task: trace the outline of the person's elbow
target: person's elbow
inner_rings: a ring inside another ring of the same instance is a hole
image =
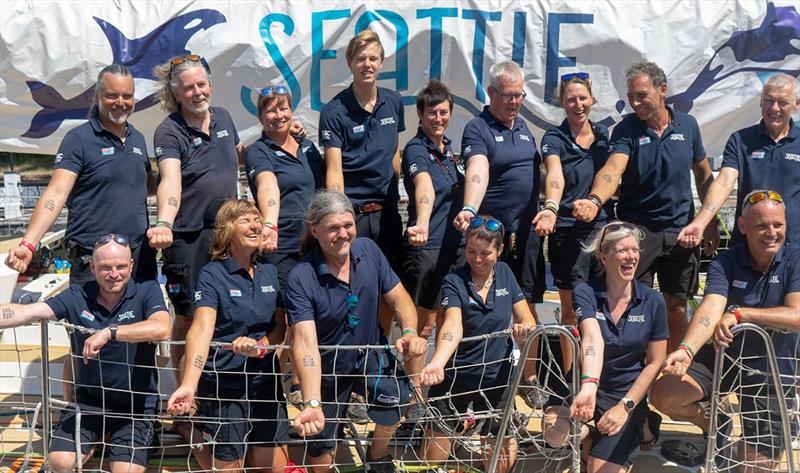
[[[162,341],[169,340],[171,336],[172,332],[172,325],[169,317],[167,314],[164,321],[161,321],[157,324],[155,332],[153,335],[154,341]]]

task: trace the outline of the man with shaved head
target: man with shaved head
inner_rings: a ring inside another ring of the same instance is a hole
[[[154,437],[158,401],[157,374],[155,366],[155,344],[149,343],[167,339],[170,333],[170,319],[157,281],[138,283],[130,279],[134,268],[129,237],[121,234],[105,234],[94,241],[90,269],[95,279],[82,285],[72,284],[68,289],[44,302],[29,305],[7,304],[0,306],[0,329],[15,327],[42,320],[62,320],[76,326],[84,327],[88,331],[74,330],[70,339],[72,353],[82,355],[83,362],[76,363],[76,402],[80,408],[80,440],[82,459],[76,456],[76,409],[65,409],[51,435],[48,463],[58,473],[74,471],[80,461],[86,462],[96,446],[102,445],[106,432],[111,436],[106,449],[112,473],[144,473]]]

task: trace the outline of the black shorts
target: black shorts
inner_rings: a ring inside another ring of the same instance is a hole
[[[644,438],[644,423],[647,417],[648,409],[648,402],[646,397],[639,402],[629,414],[626,422],[621,431],[613,436],[608,436],[595,432],[591,439],[591,447],[589,451],[589,456],[627,467],[633,464],[639,452],[641,443]],[[595,424],[601,419],[603,414],[618,403],[625,393],[606,393],[598,390],[594,418]]]
[[[571,290],[581,282],[600,277],[604,272],[602,267],[592,254],[583,251],[583,246],[597,230],[592,228],[567,227],[558,229],[548,237],[548,258],[556,287],[563,290]]]
[[[213,236],[213,229],[203,229],[198,231],[186,232],[173,232],[173,243],[170,247],[163,250],[163,256],[164,262],[162,271],[167,280],[166,285],[167,293],[174,307],[176,315],[191,316],[194,306],[194,294],[200,270],[209,262],[209,250]]]
[[[259,255],[259,261],[265,264],[270,264],[276,267],[278,276],[279,289],[278,292],[277,307],[284,308],[284,301],[286,286],[286,278],[289,272],[301,259],[299,253],[282,253],[270,252]]]
[[[155,421],[156,417],[154,409],[135,409],[135,414],[121,409],[114,411],[107,406],[103,407],[90,404],[78,403],[81,415],[80,422],[80,433],[81,453],[85,455],[94,447],[100,447],[105,443],[108,454],[107,458],[112,462],[130,463],[142,466],[146,466],[152,450],[157,447],[153,445],[155,437]],[[50,452],[76,452],[76,410],[72,409],[63,412],[51,435]],[[110,436],[106,444],[105,440],[106,433]]]
[[[442,280],[454,268],[465,263],[465,254],[463,247],[435,249],[415,248],[407,249],[403,260],[400,265],[400,274],[403,285],[411,296],[415,304],[430,310],[438,309],[440,305]]]
[[[490,418],[484,419],[480,431],[480,435],[497,434],[500,427],[500,419],[509,402],[509,391],[507,383],[480,389],[461,387],[453,384],[447,379],[442,383],[430,387],[428,395],[431,414],[440,421],[432,422],[431,429],[438,434],[446,433],[443,425],[451,431],[459,432],[463,430],[464,424],[469,415],[467,411],[472,403],[471,411],[479,416],[489,414]]]
[[[529,303],[541,303],[546,288],[545,281],[545,264],[541,237],[536,233],[535,226],[528,223],[517,232],[506,233],[504,241],[504,252],[500,259],[508,264],[516,278],[526,298]]]
[[[318,435],[306,438],[309,456],[318,457],[335,448],[336,444],[344,438],[344,427],[347,422],[346,411],[350,403],[350,397],[352,392],[362,395],[366,401],[368,415],[377,425],[390,426],[398,423],[411,395],[410,382],[399,361],[387,350],[370,350],[366,353],[365,366],[359,370],[348,375],[337,374],[333,377],[329,374],[323,374],[321,383],[322,407],[326,421],[322,432]]]
[[[700,247],[684,248],[677,243],[677,233],[663,231],[659,232],[652,232],[642,226],[636,225],[644,232],[645,237],[640,246],[640,259],[636,276],[637,280],[652,287],[656,273],[658,277],[659,287],[661,291],[678,297],[688,299],[694,296],[697,292],[699,280]]]
[[[198,386],[198,415],[206,418],[197,426],[212,443],[212,455],[219,460],[230,461],[244,458],[246,445],[273,447],[285,444],[288,440],[288,417],[281,385],[274,375],[262,377],[271,380],[260,384],[255,384],[250,387],[249,392],[229,391],[211,386]]]
[[[740,404],[741,422],[744,442],[756,446],[757,452],[774,459],[778,459],[785,448],[782,437],[782,427],[779,411],[777,394],[770,383],[764,383],[762,379],[748,380],[748,376],[732,363],[727,357],[723,362],[722,370],[723,374],[720,384],[720,393],[736,393]],[[711,345],[704,345],[698,352],[687,371],[688,375],[702,388],[705,401],[709,400],[713,387],[713,372],[715,353]],[[784,394],[788,409],[793,409],[795,404],[794,386],[784,386]],[[797,423],[790,421],[791,437],[797,437]]]
[[[137,282],[143,282],[157,279],[156,250],[150,246],[145,238],[139,245],[131,248],[133,262],[133,270],[130,277]],[[71,241],[66,244],[68,252],[68,258],[71,265],[70,276],[70,284],[80,285],[90,281],[94,281],[95,278],[91,271],[90,264],[92,257],[93,249],[88,249],[78,245],[75,241]]]
[[[401,257],[403,244],[402,238],[403,228],[402,219],[399,213],[397,201],[383,203],[383,210],[365,214],[356,213],[355,218],[357,230],[357,236],[369,238],[375,241],[389,261],[392,267],[397,271],[399,261]]]

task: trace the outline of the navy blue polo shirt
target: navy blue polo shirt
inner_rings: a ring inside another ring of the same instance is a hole
[[[246,167],[249,185],[252,194],[255,198],[257,194],[256,179],[261,172],[272,172],[277,179],[280,195],[280,204],[278,220],[278,253],[298,253],[300,248],[300,239],[304,229],[305,216],[316,189],[324,187],[324,162],[318,150],[310,140],[304,138],[300,139],[296,158],[271,139],[263,132],[261,137],[248,148],[246,155]]]
[[[321,147],[341,148],[342,168],[346,195],[350,198],[354,205],[362,205],[369,202],[395,201],[399,199],[398,181],[392,165],[392,159],[398,146],[398,134],[405,130],[402,97],[395,91],[378,86],[377,101],[371,113],[363,109],[354,96],[351,85],[336,95],[321,111],[319,125],[319,140]]]
[[[507,232],[526,231],[533,217],[538,211],[538,200],[541,157],[538,153],[534,137],[522,118],[517,118],[511,130],[494,118],[486,105],[480,115],[468,122],[463,131],[461,146],[461,155],[467,165],[471,157],[479,154],[487,156],[489,164],[489,180],[488,187],[480,208],[480,212],[492,215],[503,223]]]
[[[604,350],[603,369],[599,387],[603,392],[624,395],[636,381],[645,365],[647,346],[652,341],[665,340],[669,337],[666,306],[661,294],[635,280],[631,302],[615,326],[608,306],[605,277],[579,284],[573,291],[573,303],[579,324],[584,320],[591,318],[597,320],[604,340]]]
[[[472,285],[471,271],[468,265],[461,266],[447,275],[442,283],[442,306],[445,311],[449,308],[460,308],[464,338],[494,333],[508,329],[512,323],[512,309],[514,304],[526,299],[509,267],[504,262],[497,262],[494,269],[494,278],[485,302]],[[507,383],[511,367],[510,358],[513,346],[511,337],[501,337],[477,341],[460,343],[456,352],[447,363],[445,372],[448,382],[463,387],[475,386],[479,382],[484,387]]]
[[[800,247],[786,246],[780,249],[766,273],[762,273],[754,267],[746,244],[740,244],[717,256],[708,266],[705,294],[717,294],[727,298],[727,304],[753,308],[771,308],[785,305],[785,299],[788,294],[800,292]],[[736,358],[741,356],[745,374],[749,375],[748,381],[765,382],[769,370],[766,358],[766,348],[760,336],[751,332],[746,332],[735,337],[726,353]],[[782,376],[782,383],[786,385],[794,385],[798,343],[800,336],[797,332],[782,331],[764,327],[770,334],[778,361],[778,369]],[[758,374],[747,370],[759,370]]]
[[[106,402],[119,407],[154,408],[158,401],[157,372],[155,366],[156,343],[129,343],[118,341],[109,341],[100,351],[98,359],[92,359],[86,364],[79,360],[75,365],[76,371],[75,386],[87,387],[95,402]],[[167,310],[160,287],[156,281],[137,283],[131,280],[126,287],[124,296],[111,312],[97,302],[99,287],[95,280],[82,285],[71,285],[63,292],[45,301],[53,311],[57,319],[63,319],[72,324],[96,330],[104,329],[114,322],[120,326],[133,324],[146,320],[155,313]],[[81,355],[85,341],[92,335],[74,331],[70,338],[72,354]]]
[[[251,338],[257,341],[269,333],[275,326],[274,314],[276,307],[279,287],[276,267],[271,265],[253,262],[253,277],[231,257],[221,261],[212,261],[205,265],[199,275],[194,297],[195,309],[206,307],[216,310],[216,319],[212,341],[219,342],[231,342],[242,336]],[[232,350],[211,346],[201,380],[208,383],[215,383],[228,389],[244,389],[246,380],[242,373],[272,372],[272,354],[262,359],[235,354]],[[251,378],[254,383],[260,378]]]
[[[743,206],[743,200],[747,193],[757,189],[775,190],[781,194],[787,203],[786,209],[787,225],[786,242],[800,244],[800,128],[792,125],[788,135],[776,143],[763,128],[763,120],[758,124],[738,131],[731,135],[724,150],[722,167],[735,168],[739,174],[738,179],[736,217],[740,216]],[[741,241],[742,237],[735,224],[734,241]]]
[[[407,246],[411,250],[424,249],[452,248],[461,246],[464,237],[451,223],[463,207],[463,192],[464,176],[453,161],[453,153],[450,146],[451,141],[445,136],[443,153],[425,134],[420,127],[415,137],[410,140],[404,148],[401,162],[405,189],[409,197],[408,210],[409,216],[408,227],[416,225],[417,219],[414,178],[421,173],[427,173],[432,181],[435,197],[429,223],[427,244],[423,247]]]
[[[617,215],[619,219],[644,226],[653,231],[678,231],[688,224],[694,216],[693,197],[691,187],[691,165],[701,162],[706,156],[697,122],[692,116],[668,108],[672,120],[660,137],[633,113],[627,115],[613,130],[610,154],[620,153],[629,156],[628,164],[623,174],[619,192],[620,196],[617,206]]]
[[[318,245],[296,265],[290,271],[287,277],[286,304],[287,319],[290,325],[310,320],[315,322],[319,345],[374,345],[387,343],[378,321],[379,308],[382,296],[396,287],[401,282],[377,245],[369,238],[356,238],[351,243],[349,284],[340,280],[330,271]],[[327,351],[322,350],[323,373],[353,373],[360,356],[357,350]],[[358,315],[359,324],[352,329],[347,324],[348,311]],[[358,296],[358,305],[349,310],[347,300],[350,294]]]
[[[180,110],[166,117],[156,129],[154,139],[156,150],[156,156],[159,162],[165,159],[179,159],[181,163],[181,180],[182,190],[180,207],[173,226],[173,231],[194,231],[206,228],[213,228],[217,210],[226,199],[235,198],[237,194],[239,164],[236,148],[239,142],[239,137],[229,113],[221,107],[211,107],[211,120],[208,134],[189,125],[182,116]]]
[[[54,169],[64,169],[77,174],[77,179],[66,203],[69,212],[65,236],[66,241],[73,240],[85,248],[92,248],[97,237],[110,233],[124,234],[133,239],[133,248],[138,247],[149,225],[146,205],[147,193],[147,177],[151,170],[144,137],[131,123],[127,124],[125,142],[103,127],[96,116],[91,116],[87,122],[69,131],[61,143],[55,159]]]
[[[584,228],[598,228],[604,224],[613,213],[613,201],[609,200],[599,213],[596,219],[589,223],[578,221],[572,214],[574,200],[586,198],[591,190],[595,174],[604,166],[609,155],[609,136],[608,129],[601,124],[590,123],[596,138],[588,149],[584,148],[577,144],[566,119],[559,126],[549,129],[542,138],[542,154],[543,158],[554,155],[559,158],[565,183],[561,200],[556,224],[557,228],[579,227]]]

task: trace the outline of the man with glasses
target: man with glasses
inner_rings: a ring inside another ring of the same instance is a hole
[[[787,74],[779,73],[770,77],[764,85],[760,100],[762,120],[757,124],[740,130],[732,134],[725,147],[722,167],[703,201],[703,206],[690,224],[683,229],[678,237],[681,244],[688,247],[698,246],[705,228],[712,223],[712,231],[705,233],[718,235],[716,215],[730,195],[734,187],[737,186],[736,218],[742,214],[743,196],[755,188],[774,188],[789,202],[800,202],[800,130],[792,118],[792,113],[800,109],[800,86],[797,79]],[[787,209],[787,243],[800,243],[800,205],[790,205]],[[741,242],[741,234],[736,227],[733,232],[733,243]],[[715,249],[719,238],[708,241],[711,250]]]
[[[153,446],[158,400],[157,373],[155,364],[155,342],[167,339],[170,333],[170,319],[157,281],[136,282],[131,279],[133,263],[129,237],[119,234],[100,236],[95,242],[89,265],[95,280],[81,285],[71,285],[68,289],[44,302],[29,305],[7,304],[0,306],[0,329],[20,326],[43,320],[61,320],[86,329],[73,331],[70,338],[72,353],[82,354],[83,363],[76,363],[76,401],[80,408],[80,444],[84,462],[90,458],[94,449],[106,444],[106,455],[110,461],[111,471],[143,473]],[[80,461],[76,455],[76,409],[70,408],[64,411],[52,434],[49,449],[48,463],[55,472],[73,472]],[[106,434],[110,434],[110,440],[105,443]]]
[[[636,224],[645,232],[636,278],[640,281],[651,286],[657,274],[660,289],[667,303],[669,330],[668,350],[674,350],[687,331],[687,301],[698,291],[699,249],[687,249],[677,243],[678,232],[691,220],[694,213],[693,197],[690,179],[690,169],[702,199],[713,177],[706,155],[697,121],[692,116],[666,107],[667,81],[664,71],[653,62],[639,62],[626,69],[627,92],[628,100],[635,113],[629,114],[613,129],[608,161],[596,174],[590,194],[573,203],[573,215],[579,220],[591,223],[619,187],[619,199],[616,210],[618,219]]]
[[[782,441],[777,396],[784,396],[792,411],[800,325],[800,248],[785,244],[786,230],[786,210],[783,197],[775,191],[757,190],[742,197],[743,214],[736,220],[744,241],[716,257],[709,266],[704,299],[694,314],[688,331],[678,349],[668,355],[663,370],[665,374],[654,386],[651,399],[656,408],[677,420],[690,421],[709,434],[709,422],[704,409],[712,394],[714,351],[708,341],[713,338],[714,345],[727,347],[721,374],[720,393],[736,391],[742,415],[743,445],[739,445],[739,461],[745,462],[746,471],[774,471],[786,446]],[[767,329],[775,349],[783,392],[776,392],[771,383],[764,342],[757,334],[745,332],[733,337],[730,329],[738,323],[754,323]],[[684,461],[690,456],[685,453],[693,448],[678,440],[661,445],[664,456],[677,461]],[[718,417],[717,450],[731,444],[732,421],[724,412]],[[731,455],[719,453],[716,459],[719,468]],[[796,424],[792,423],[792,437],[796,436]]]
[[[26,231],[18,247],[11,249],[5,261],[6,265],[22,273],[28,269],[39,242],[56,220],[65,205],[69,210],[64,242],[69,254],[71,284],[81,284],[93,280],[89,265],[93,242],[98,236],[108,232],[122,233],[130,236],[134,263],[132,276],[139,281],[156,279],[155,251],[146,242],[145,234],[149,225],[146,202],[151,168],[144,137],[128,120],[134,109],[134,80],[129,70],[123,66],[114,64],[104,67],[98,74],[90,115],[87,122],[69,131],[64,138],[56,155],[53,174],[34,211]]]

